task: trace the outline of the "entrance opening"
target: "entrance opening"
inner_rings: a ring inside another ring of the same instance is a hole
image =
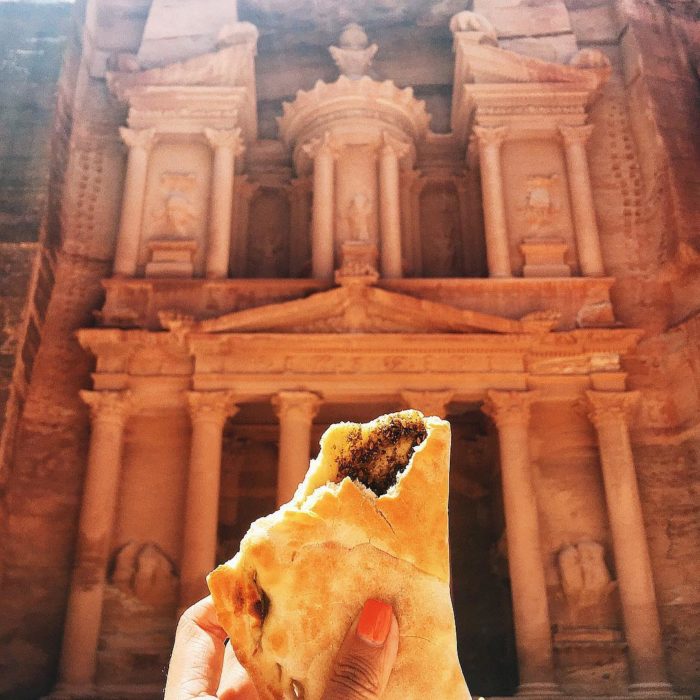
[[[452,593],[457,629],[459,659],[471,692],[475,695],[494,696],[508,696],[514,694],[518,684],[518,675],[511,600],[505,545],[503,509],[498,464],[497,437],[490,423],[478,409],[449,417],[452,429],[451,475],[449,508]]]
[[[460,661],[472,694],[488,696],[506,696],[514,694],[518,680],[511,602],[505,546],[503,510],[498,465],[497,437],[491,424],[476,408],[448,416],[452,429],[451,476],[449,508],[452,587]],[[220,511],[218,560],[223,561],[233,556],[252,521],[275,510],[276,479],[279,427],[271,408],[266,404],[245,405],[224,430]],[[343,420],[365,422],[396,409],[395,404],[357,405],[323,405],[311,429],[311,455],[317,455],[319,437],[331,423]]]

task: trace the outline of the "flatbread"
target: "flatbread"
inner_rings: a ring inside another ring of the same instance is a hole
[[[262,700],[321,699],[333,662],[345,634],[369,597],[391,603],[398,621],[400,637],[398,654],[383,700],[421,699],[468,700],[470,696],[457,657],[455,625],[449,590],[448,505],[450,430],[449,423],[411,410],[380,417],[368,424],[339,423],[328,428],[321,441],[321,450],[291,501],[273,514],[255,521],[242,541],[239,554],[210,574],[208,581],[220,622],[230,636],[237,657],[252,677]]]

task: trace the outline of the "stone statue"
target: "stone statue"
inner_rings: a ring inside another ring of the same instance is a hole
[[[174,562],[154,543],[144,543],[128,542],[115,555],[110,582],[122,592],[133,596],[144,603],[157,607],[175,602],[178,584],[178,579]]]
[[[582,612],[600,607],[614,588],[616,584],[612,581],[604,559],[605,550],[602,544],[589,540],[585,540],[573,545],[567,546],[560,551],[558,557],[558,565],[562,590],[570,611],[574,619],[579,618]]]
[[[365,192],[358,192],[353,197],[348,206],[346,219],[349,236],[351,240],[366,242],[370,240],[370,224],[373,211],[372,203]]]
[[[454,15],[451,19],[449,24],[449,28],[452,33],[466,33],[470,39],[480,44],[488,44],[498,47],[498,41],[495,29],[488,19],[480,14],[465,10]]]
[[[531,234],[545,233],[553,226],[559,207],[554,200],[552,191],[558,175],[553,175],[535,175],[527,178],[527,187],[525,217]]]
[[[339,38],[340,47],[330,46],[329,51],[341,73],[351,79],[359,79],[367,74],[372,61],[378,49],[378,44],[369,45],[368,37],[364,30],[359,24],[351,23],[345,27]]]

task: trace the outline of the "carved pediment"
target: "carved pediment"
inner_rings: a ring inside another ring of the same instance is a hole
[[[160,320],[164,327],[176,332],[220,333],[225,332],[326,333],[489,333],[512,334],[527,332],[547,332],[557,323],[554,318],[547,324],[526,319],[521,321],[456,308],[447,304],[433,302],[364,285],[350,285],[318,293],[304,299],[289,301],[226,314],[217,318],[199,321],[166,312],[161,313]]]
[[[223,48],[217,51],[200,55],[195,57],[161,67],[132,72],[124,71],[107,73],[107,82],[110,89],[120,100],[127,101],[132,91],[139,88],[159,86],[245,87],[251,52],[248,44],[242,43]]]
[[[569,66],[519,54],[499,47],[467,40],[460,40],[460,32],[455,35],[461,60],[459,75],[455,75],[455,83],[499,84],[508,83],[565,83],[585,90],[599,90],[611,74],[611,67],[608,59],[600,51],[589,49],[579,51],[571,60]]]

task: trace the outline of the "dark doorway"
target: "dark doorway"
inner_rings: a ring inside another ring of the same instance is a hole
[[[479,411],[471,411],[449,417],[452,429],[451,485],[449,507],[453,606],[457,624],[458,650],[461,664],[472,694],[488,696],[506,696],[514,694],[517,688],[518,676],[509,582],[505,555],[503,510],[498,465],[497,439],[487,419]]]

